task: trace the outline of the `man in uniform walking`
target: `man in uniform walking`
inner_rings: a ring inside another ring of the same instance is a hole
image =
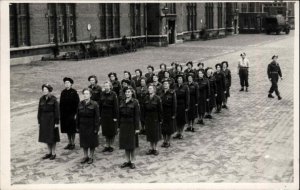
[[[280,77],[282,81],[282,75],[280,67],[277,61],[278,57],[277,55],[273,55],[272,57],[272,61],[268,66],[267,71],[268,77],[272,84],[270,89],[269,92],[268,96],[269,98],[273,98],[275,97],[271,94],[275,91],[275,93],[278,97],[278,100],[281,100],[282,98],[278,90],[278,81],[279,77]]]
[[[246,93],[248,90],[248,85],[249,87],[248,80],[248,73],[249,65],[249,61],[246,57],[246,55],[247,54],[243,53],[239,55],[242,57],[239,61],[238,66],[238,72],[240,79],[240,83],[241,87],[240,91],[244,91],[244,87],[246,87]]]

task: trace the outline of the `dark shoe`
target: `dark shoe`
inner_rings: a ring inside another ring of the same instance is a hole
[[[274,98],[274,97],[271,93],[270,95],[269,93],[268,98]]]
[[[191,127],[187,127],[185,131],[191,131]]]
[[[244,90],[243,86],[240,90],[240,91],[244,91]]]
[[[222,108],[228,109],[227,105],[223,105]]]
[[[93,158],[89,158],[88,162],[86,163],[91,164],[93,163]]]
[[[202,118],[200,121],[201,126],[202,125],[204,125],[204,122]]]
[[[183,135],[179,135],[178,139],[183,139]]]
[[[278,100],[281,100],[283,98],[280,96],[278,96]]]
[[[69,144],[63,148],[66,149],[71,149],[69,148],[73,145]]]
[[[136,167],[134,163],[130,163],[129,167],[131,168],[129,169],[135,169]]]
[[[153,154],[154,150],[151,149],[147,151],[146,155],[150,155]]]
[[[209,119],[212,119],[212,116],[211,115],[207,115],[208,120]]]
[[[85,158],[79,163],[83,164],[88,162],[89,160],[89,158],[87,157]]]
[[[113,152],[114,150],[114,148],[112,147],[108,147],[108,152]]]
[[[191,128],[191,132],[195,132],[195,129],[193,128]]]
[[[165,149],[166,148],[170,147],[170,143],[166,143]]]
[[[132,163],[128,162],[123,163],[120,167],[123,168],[127,167]]]
[[[48,159],[53,160],[56,158],[56,153],[55,155],[50,155],[52,156]]]
[[[180,135],[181,134],[175,134],[177,135],[173,136],[173,139],[179,139]]]
[[[108,152],[109,151],[109,147],[105,147],[102,151],[103,152]]]
[[[70,146],[69,150],[71,150],[75,149],[75,144],[74,144]]]
[[[42,157],[42,159],[46,159],[51,158],[52,154],[46,154],[46,155]]]
[[[162,142],[164,143],[160,146],[162,147],[166,147],[167,143],[166,142]]]
[[[159,156],[159,152],[157,150],[153,150],[153,155],[157,156],[158,154]]]
[[[198,118],[197,124],[201,124],[201,120],[199,119]]]
[[[209,115],[208,114],[203,117],[205,118],[209,118]]]
[[[248,92],[248,88],[246,88],[246,92]]]

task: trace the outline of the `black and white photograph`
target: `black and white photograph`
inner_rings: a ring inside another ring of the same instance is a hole
[[[195,1],[102,1],[98,0],[86,1],[22,1],[6,0],[1,2],[0,32],[1,36],[0,92],[1,104],[1,190],[14,189],[274,189],[299,190],[299,2],[295,0]]]

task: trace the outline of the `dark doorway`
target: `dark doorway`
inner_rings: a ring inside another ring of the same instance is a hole
[[[168,38],[169,44],[174,44],[175,42],[175,21],[169,20],[168,23]]]

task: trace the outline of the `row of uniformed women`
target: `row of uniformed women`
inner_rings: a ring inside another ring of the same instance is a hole
[[[221,110],[222,101],[224,103],[223,107],[226,107],[226,102],[224,98],[224,91],[229,97],[229,92],[231,77],[227,61],[216,65],[216,72],[213,74],[212,68],[203,69],[204,63],[198,63],[199,70],[192,69],[192,62],[187,62],[188,69],[182,72],[182,66],[177,64],[172,64],[172,69],[168,71],[161,65],[161,71],[155,76],[153,66],[148,66],[148,72],[143,78],[141,70],[136,70],[136,76],[131,79],[130,72],[124,70],[124,79],[119,83],[116,73],[109,73],[108,77],[111,80],[104,83],[104,90],[98,85],[97,77],[93,75],[88,78],[91,84],[88,88],[83,89],[84,100],[78,104],[79,100],[77,92],[72,88],[73,80],[70,78],[63,78],[66,88],[62,91],[60,101],[59,108],[56,98],[51,94],[52,88],[49,84],[44,84],[42,87],[44,94],[40,100],[38,114],[38,119],[40,127],[40,132],[39,141],[47,143],[49,151],[42,159],[55,159],[55,145],[59,140],[58,124],[59,122],[59,111],[60,109],[61,132],[68,134],[69,143],[64,149],[74,149],[75,145],[74,143],[75,133],[79,131],[80,141],[80,145],[84,151],[84,157],[81,163],[93,163],[95,147],[99,146],[98,135],[101,121],[102,133],[106,138],[106,145],[102,152],[113,151],[112,145],[117,132],[117,128],[120,127],[120,149],[125,149],[125,153],[127,160],[121,167],[125,167],[136,168],[132,162],[134,155],[134,151],[138,144],[138,135],[141,121],[142,130],[147,136],[147,141],[150,141],[151,149],[146,154],[158,155],[157,144],[162,134],[164,141],[161,147],[169,147],[171,136],[177,129],[177,133],[173,138],[183,139],[182,132],[185,124],[188,123],[187,131],[194,131],[193,125],[198,112],[200,124],[204,124],[203,120],[205,113],[207,118],[211,118],[211,113],[217,101],[217,112]]]

